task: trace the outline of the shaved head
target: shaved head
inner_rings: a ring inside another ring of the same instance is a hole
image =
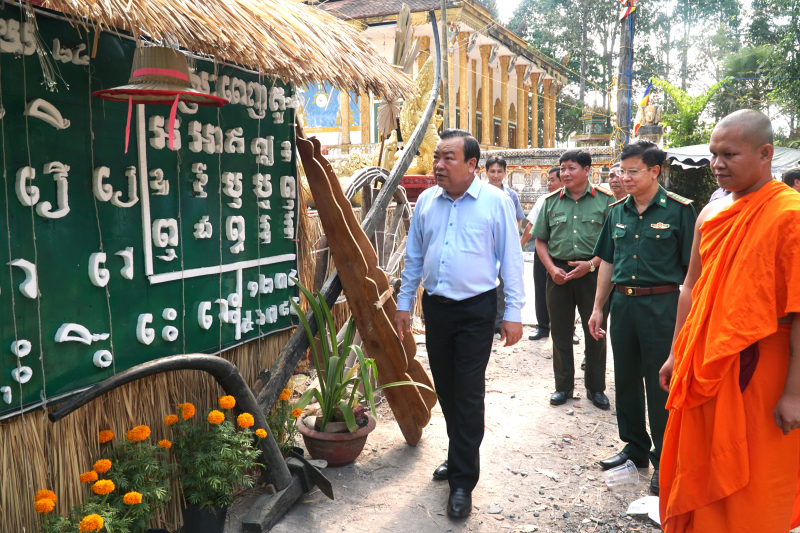
[[[715,129],[739,129],[742,139],[747,140],[756,148],[769,144],[773,145],[773,133],[770,119],[760,111],[748,109],[744,109],[735,112],[728,115],[718,122]]]

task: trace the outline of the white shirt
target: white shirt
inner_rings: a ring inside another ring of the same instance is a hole
[[[539,213],[544,205],[546,198],[548,194],[543,194],[538,198],[533,207],[529,213],[526,218],[533,225]],[[536,242],[536,238],[534,235],[533,238],[534,243]]]

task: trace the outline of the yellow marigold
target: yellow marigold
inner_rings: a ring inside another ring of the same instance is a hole
[[[37,492],[35,496],[35,501],[37,502],[43,499],[47,499],[56,502],[57,500],[56,494],[52,490],[42,489]]]
[[[126,433],[126,438],[130,441],[137,442],[142,441],[148,438],[151,431],[149,427],[145,425],[141,425],[134,428]]]
[[[79,531],[83,533],[84,532],[88,532],[99,531],[103,528],[104,524],[104,519],[100,515],[92,514],[87,516],[82,519],[79,525]]]
[[[114,437],[114,433],[110,430],[102,430],[99,434],[98,439],[101,444],[111,441]]]
[[[244,428],[248,428],[254,425],[254,418],[251,414],[247,413],[243,413],[237,417],[237,422],[240,427]]]
[[[101,459],[95,462],[93,466],[93,470],[99,474],[105,473],[111,469],[112,465],[111,461],[107,459]]]
[[[187,402],[182,404],[178,405],[178,409],[181,411],[181,415],[184,420],[187,420],[191,418],[195,415],[196,410],[193,404]]]
[[[303,414],[303,410],[299,408],[296,408],[292,410],[292,415],[294,418],[298,418]]]
[[[105,495],[115,490],[115,486],[112,480],[99,480],[91,487],[94,492],[99,495]]]
[[[170,426],[178,422],[179,419],[178,419],[177,415],[171,414],[164,419],[164,424]]]
[[[140,504],[142,501],[142,494],[134,491],[127,493],[123,496],[123,501],[125,504],[132,505]]]
[[[288,389],[283,389],[282,393],[281,394],[278,399],[281,401],[287,401],[290,399],[291,395],[291,391]]]
[[[55,504],[53,500],[45,498],[35,502],[34,506],[37,513],[44,514],[52,512]]]
[[[230,409],[235,406],[236,402],[233,396],[227,395],[220,398],[218,402],[220,408],[225,409]]]
[[[267,432],[263,429],[257,429],[255,433],[259,438],[266,438],[267,436]]]
[[[220,411],[216,410],[212,410],[209,414],[207,418],[208,422],[214,425],[218,425],[225,420],[225,415]]]
[[[172,444],[172,442],[166,439],[165,439],[158,442],[158,446],[162,448],[167,449],[171,448]]]
[[[90,483],[98,480],[98,475],[96,471],[92,470],[81,474],[80,475],[79,479],[81,483]]]

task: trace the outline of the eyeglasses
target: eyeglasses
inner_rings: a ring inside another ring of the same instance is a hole
[[[640,173],[645,172],[643,171],[637,170],[635,169],[627,171],[623,169],[617,169],[617,174],[621,177],[625,175],[627,175],[632,178],[636,178]],[[651,170],[652,167],[647,167],[647,171]]]

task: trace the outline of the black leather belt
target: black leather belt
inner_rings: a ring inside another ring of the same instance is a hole
[[[660,286],[646,287],[634,287],[624,286],[617,284],[615,290],[629,296],[637,296],[654,295],[670,293],[679,290],[680,286],[677,284],[673,284]]]

